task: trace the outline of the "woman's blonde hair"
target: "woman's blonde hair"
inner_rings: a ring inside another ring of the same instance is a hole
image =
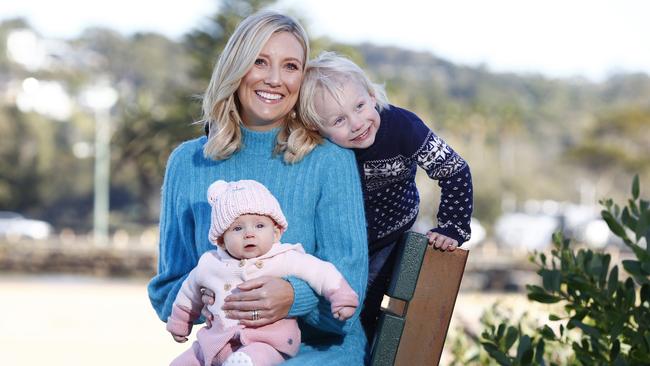
[[[309,56],[309,39],[303,27],[292,17],[271,11],[261,11],[246,18],[239,24],[227,43],[217,62],[203,99],[203,122],[207,124],[209,129],[208,140],[204,148],[204,155],[215,160],[224,160],[240,149],[242,134],[240,127],[243,123],[238,109],[240,105],[236,93],[242,79],[252,66],[264,46],[273,34],[280,32],[288,32],[294,35],[303,47],[304,55],[303,71]],[[290,163],[298,162],[323,140],[316,130],[308,130],[293,111],[284,118],[286,122],[278,135],[277,142],[274,153],[283,154],[285,162]]]
[[[299,105],[299,116],[310,130],[324,127],[324,121],[315,110],[315,102],[320,93],[328,92],[340,105],[343,101],[342,85],[349,80],[357,82],[367,91],[370,96],[374,97],[379,111],[389,108],[389,103],[383,85],[373,83],[362,69],[351,60],[334,52],[323,52],[316,58],[308,62],[301,87]]]

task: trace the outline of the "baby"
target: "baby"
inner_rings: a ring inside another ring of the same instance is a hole
[[[415,181],[417,166],[425,170],[430,178],[438,181],[441,192],[440,204],[437,215],[438,225],[427,233],[430,244],[443,250],[452,250],[470,238],[470,220],[472,212],[472,183],[470,170],[467,162],[439,137],[435,134],[412,112],[389,104],[382,86],[372,83],[360,67],[348,59],[327,51],[308,63],[301,88],[299,110],[302,121],[310,128],[318,131],[332,142],[343,147],[353,149],[362,180],[369,245],[369,271],[368,288],[361,317],[368,339],[372,341],[381,301],[388,285],[394,264],[396,244],[402,234],[413,225],[419,210],[419,196]]]
[[[212,327],[200,329],[192,347],[183,353],[171,363],[175,366],[200,365],[275,365],[296,354],[302,340],[296,319],[287,318],[268,325],[255,328],[243,326],[235,320],[227,318],[221,308],[227,295],[238,291],[237,286],[247,280],[261,276],[271,276],[282,277],[293,276],[303,279],[318,293],[330,301],[332,313],[337,319],[346,320],[352,316],[358,306],[358,297],[338,270],[331,264],[306,253],[300,244],[284,244],[279,241],[288,224],[277,200],[261,183],[251,180],[228,182],[220,180],[213,183],[208,190],[208,200],[212,208],[209,241],[218,247],[205,253],[183,283],[173,305],[171,316],[167,319],[167,329],[177,342],[185,342],[191,331],[193,321],[199,318],[203,305],[200,288],[205,287],[215,293],[215,303],[208,308],[214,316]],[[252,310],[251,320],[257,320],[261,317],[257,310]]]

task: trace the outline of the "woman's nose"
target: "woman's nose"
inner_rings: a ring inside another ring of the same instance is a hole
[[[270,68],[269,68],[264,81],[267,85],[271,86],[276,87],[281,85],[281,76],[280,78],[281,73],[279,67],[272,67]]]

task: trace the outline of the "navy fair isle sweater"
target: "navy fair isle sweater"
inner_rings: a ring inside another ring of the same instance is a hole
[[[432,230],[457,240],[459,245],[470,239],[470,223],[473,205],[473,190],[470,169],[466,161],[441,139],[437,136],[412,112],[392,105],[380,113],[381,122],[373,145],[368,148],[354,150],[362,182],[370,254],[397,240],[401,234],[410,228],[415,221],[419,210],[419,196],[415,181],[417,166],[425,170],[431,179],[437,180],[441,191],[440,204],[437,215],[438,226]]]

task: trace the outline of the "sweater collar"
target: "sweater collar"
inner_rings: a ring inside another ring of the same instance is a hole
[[[280,130],[280,127],[265,131],[254,131],[244,126],[240,126],[242,133],[242,146],[241,153],[248,153],[264,155],[271,155],[277,142],[277,136]]]

